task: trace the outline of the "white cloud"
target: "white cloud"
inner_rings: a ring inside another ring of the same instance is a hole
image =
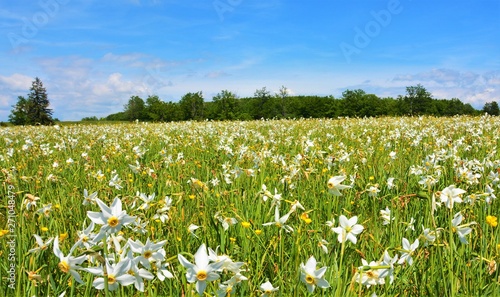
[[[9,76],[1,76],[0,74],[0,90],[17,91],[26,90],[27,92],[31,86],[31,84],[34,78],[22,74],[16,73],[13,74]]]
[[[420,83],[425,87],[433,94],[435,98],[447,98],[445,99],[457,98],[466,103],[470,103],[477,108],[481,108],[486,102],[497,101],[500,97],[500,72],[493,72],[477,73],[470,71],[461,71],[450,69],[433,69],[429,71],[413,74],[399,75],[393,78],[393,82],[400,83],[404,83],[408,86]]]

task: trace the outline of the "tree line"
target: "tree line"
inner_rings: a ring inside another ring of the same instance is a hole
[[[481,111],[474,109],[469,103],[465,104],[457,98],[449,99],[435,99],[422,85],[406,87],[406,95],[400,95],[396,98],[389,97],[381,98],[373,94],[368,94],[360,89],[343,91],[342,96],[337,99],[332,96],[317,96],[291,95],[288,89],[283,86],[274,95],[265,87],[256,90],[253,96],[240,98],[233,92],[224,90],[214,96],[211,101],[206,101],[201,91],[193,93],[187,93],[177,102],[164,102],[156,95],[151,95],[144,99],[138,96],[131,96],[123,111],[109,115],[100,119],[95,116],[82,118],[82,121],[96,121],[100,120],[117,121],[133,121],[137,120],[159,122],[195,120],[243,120],[297,118],[369,117],[386,116],[410,116],[431,115],[436,116],[475,115],[485,112],[494,116],[500,115],[500,110],[497,101],[487,102]],[[46,90],[38,76],[33,82],[27,97],[19,96],[16,104],[12,106],[9,122],[15,125],[49,125],[58,120],[52,118],[52,111]]]
[[[148,96],[145,100],[138,96],[132,96],[122,111],[108,116],[102,119],[114,121],[173,121],[196,120],[245,120],[283,118],[302,118],[364,117],[418,115],[448,116],[459,115],[476,115],[482,112],[456,98],[450,99],[435,99],[421,84],[407,87],[405,95],[401,95],[396,98],[389,97],[381,98],[373,94],[369,94],[360,89],[343,91],[341,98],[336,99],[332,96],[316,96],[290,95],[289,90],[283,86],[277,93],[273,94],[265,88],[257,89],[252,97],[239,98],[232,92],[224,90],[213,97],[211,101],[206,101],[202,92],[188,93],[183,96],[179,102],[165,102],[155,95]],[[499,115],[498,103],[494,101],[486,104],[482,111],[487,112],[491,115]],[[98,120],[94,116],[93,120]]]

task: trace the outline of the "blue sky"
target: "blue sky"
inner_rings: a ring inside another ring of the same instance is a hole
[[[421,84],[437,98],[459,98],[479,109],[487,102],[500,100],[500,0],[315,0],[311,1],[293,0],[183,0],[112,0],[108,1],[44,0],[0,0],[0,121],[6,121],[18,95],[27,95],[34,77],[39,77],[44,82],[55,117],[64,120],[77,120],[87,116],[102,116],[121,111],[132,94],[145,98],[154,93],[165,101],[178,101],[185,93],[202,91],[207,102],[222,89],[232,91],[241,97],[252,96],[256,89],[264,87],[274,92],[284,85],[295,95],[332,95],[339,98],[344,90],[359,88],[382,97],[404,95],[406,86]]]

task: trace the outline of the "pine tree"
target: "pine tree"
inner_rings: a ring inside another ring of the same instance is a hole
[[[32,87],[30,88],[30,92],[27,99],[21,96],[18,97],[18,102],[13,108],[9,117],[10,122],[17,125],[49,125],[53,123],[52,114],[52,110],[48,108],[50,103],[48,99],[46,91],[41,80],[37,76],[32,83]]]

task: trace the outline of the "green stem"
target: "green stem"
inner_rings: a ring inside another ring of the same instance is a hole
[[[339,266],[338,265],[337,279],[336,296],[340,297],[341,295],[342,297],[341,282],[341,268],[343,264],[343,259],[345,248],[346,241],[346,237],[344,234],[343,239],[343,241],[341,245],[341,250]]]
[[[107,236],[105,236],[103,240],[103,254],[104,260],[102,266],[103,264],[103,268],[104,286],[105,296],[108,297],[109,289],[108,279],[107,264],[107,241],[106,243]]]
[[[449,254],[450,258],[448,262],[449,266],[449,279],[451,287],[450,289],[451,297],[455,297],[454,286],[454,277],[453,272],[454,258],[453,251],[454,245],[453,236],[454,232],[452,222],[452,211],[450,208],[449,228],[450,226],[449,239]]]

